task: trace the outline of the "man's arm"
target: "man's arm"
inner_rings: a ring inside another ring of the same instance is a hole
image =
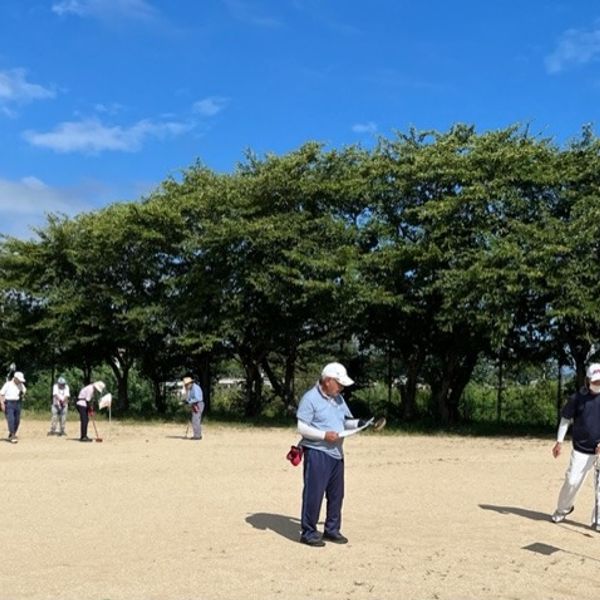
[[[326,441],[329,443],[335,443],[339,438],[338,432],[332,431],[323,431],[316,428],[299,419],[298,420],[297,432],[305,439],[316,441]]]
[[[554,445],[552,449],[552,455],[556,458],[560,455],[562,448],[562,444],[566,435],[569,426],[572,420],[562,417],[558,427],[557,436],[557,440]]]

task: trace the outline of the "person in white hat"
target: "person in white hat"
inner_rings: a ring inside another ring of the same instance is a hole
[[[0,390],[0,407],[5,413],[9,433],[8,440],[12,443],[18,443],[17,432],[19,428],[22,402],[26,391],[25,382],[25,378],[22,372],[16,371],[10,380],[5,383]]]
[[[82,442],[90,442],[93,440],[87,436],[87,430],[89,422],[89,415],[93,410],[93,402],[95,393],[102,394],[106,387],[103,381],[96,381],[82,388],[79,393],[76,405],[80,418],[80,436],[79,440]]]
[[[565,479],[560,491],[556,509],[552,515],[551,520],[556,523],[562,522],[574,509],[575,498],[589,471],[594,465],[597,456],[600,452],[600,363],[591,363],[587,369],[586,374],[586,385],[570,397],[561,412],[561,420],[559,424],[556,441],[552,449],[552,454],[556,458],[561,454],[562,446],[568,428],[572,423],[572,448],[569,466],[565,475]],[[592,526],[600,530],[599,516],[594,508],[592,516]]]
[[[193,436],[193,440],[202,440],[202,431],[201,420],[205,405],[201,387],[196,383],[194,381],[192,377],[187,376],[182,379],[185,396],[185,401],[190,408],[191,412],[191,419]]]
[[[344,459],[342,443],[343,439],[339,434],[345,430],[359,427],[361,422],[353,417],[341,393],[345,387],[351,386],[354,382],[348,375],[345,367],[341,363],[333,362],[325,366],[316,385],[304,394],[297,409],[298,432],[302,437],[300,443],[304,451],[303,485],[300,542],[315,547],[324,546],[326,541],[343,545],[349,541],[341,532],[341,516],[344,491]],[[317,525],[324,496],[328,499],[323,536],[318,535]]]

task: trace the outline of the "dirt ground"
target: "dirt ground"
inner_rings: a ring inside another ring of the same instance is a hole
[[[557,526],[549,521],[570,453],[553,460],[550,439],[474,438],[363,433],[346,439],[346,492],[343,531],[351,543],[314,549],[297,543],[302,479],[301,467],[292,467],[284,458],[289,446],[298,440],[294,430],[232,427],[206,423],[203,441],[184,440],[185,425],[147,425],[99,424],[104,443],[81,444],[73,438],[46,437],[47,423],[24,419],[17,446],[0,441],[0,600],[43,599],[95,600],[380,599],[597,599],[600,595],[600,535],[589,528],[592,499],[591,477],[587,480],[572,518]],[[76,434],[76,422],[70,421],[70,434]]]

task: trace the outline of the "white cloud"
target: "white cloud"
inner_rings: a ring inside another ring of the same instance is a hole
[[[41,85],[27,81],[26,70],[21,68],[0,71],[0,112],[10,117],[15,117],[16,113],[10,106],[15,105],[24,104],[36,100],[54,98],[56,94],[55,91]]]
[[[251,2],[247,0],[222,0],[231,15],[236,19],[254,26],[269,28],[276,28],[281,27],[283,23],[279,18],[259,13],[256,8],[256,2]]]
[[[145,141],[152,138],[160,140],[180,135],[192,129],[194,124],[173,121],[161,122],[155,122],[151,120],[142,120],[128,127],[104,125],[100,120],[94,118],[77,121],[63,122],[56,126],[52,131],[40,132],[29,130],[24,132],[23,136],[31,145],[47,148],[62,153],[79,152],[95,154],[105,151],[135,152],[140,150]]]
[[[204,116],[209,117],[214,116],[223,110],[229,102],[229,98],[219,97],[208,97],[193,104],[193,111]]]
[[[600,25],[596,25],[595,29],[589,31],[572,29],[565,31],[562,35],[557,48],[545,58],[546,71],[551,74],[558,73],[574,65],[583,65],[598,59],[600,56]]]
[[[124,107],[119,103],[114,102],[109,104],[99,103],[94,104],[94,110],[99,113],[107,114],[112,116],[117,114],[121,112]]]
[[[80,202],[80,198],[91,191],[90,189],[68,189],[52,188],[36,177],[29,176],[17,181],[0,178],[0,233],[22,238],[32,237],[32,228],[43,226],[46,221],[46,215],[50,213],[60,213],[70,216],[85,210],[91,210],[94,206]]]
[[[377,131],[377,126],[374,122],[370,121],[366,123],[357,123],[352,126],[352,131],[359,134],[375,134]]]
[[[81,17],[97,18],[103,20],[119,18],[134,20],[149,21],[156,19],[158,16],[158,10],[145,0],[63,0],[52,5],[52,11],[59,16],[64,16],[73,15]]]

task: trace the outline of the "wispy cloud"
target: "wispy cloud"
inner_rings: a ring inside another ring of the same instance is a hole
[[[347,23],[338,19],[339,11],[337,11],[335,18],[330,17],[331,10],[329,10],[328,3],[325,3],[320,0],[291,0],[292,7],[298,11],[308,15],[313,18],[316,22],[337,33],[344,35],[354,36],[362,33],[361,29],[356,26]]]
[[[28,176],[18,180],[0,179],[0,233],[21,238],[32,237],[32,228],[43,226],[46,221],[46,215],[50,213],[60,213],[71,216],[83,211],[92,209],[94,205],[82,202],[81,198],[97,190],[97,186],[86,186],[70,189],[63,189],[50,187],[37,177]]]
[[[547,72],[551,74],[555,74],[565,70],[573,66],[586,64],[596,60],[600,57],[600,23],[597,23],[593,29],[589,30],[585,30],[569,29],[563,33],[555,50],[545,58],[545,64]]]
[[[30,130],[24,132],[23,137],[32,145],[49,149],[62,153],[83,152],[81,153],[96,154],[106,151],[135,152],[141,149],[145,141],[152,138],[160,140],[177,136],[193,129],[194,124],[190,122],[141,120],[128,127],[113,125],[106,125],[96,118],[91,118],[78,121],[62,122],[51,131],[41,132]]]
[[[375,134],[378,130],[376,123],[372,122],[373,121],[369,121],[365,123],[357,123],[352,126],[352,132],[360,134]]]
[[[99,113],[113,116],[121,112],[125,108],[122,104],[115,102],[109,104],[99,103],[94,104],[94,110]]]
[[[0,111],[6,115],[11,117],[16,115],[12,107],[17,105],[21,105],[36,100],[54,98],[56,94],[54,90],[35,83],[27,82],[27,74],[25,69],[19,68],[14,68],[16,69],[0,71]]]
[[[370,85],[377,85],[392,89],[409,89],[420,90],[430,93],[436,93],[448,91],[452,87],[444,82],[435,82],[427,80],[417,79],[405,76],[400,70],[392,68],[377,68],[362,77]]]
[[[283,24],[282,19],[260,12],[256,7],[256,2],[251,2],[247,0],[222,0],[230,14],[236,19],[242,22],[255,26],[267,28],[280,28]]]
[[[116,19],[124,19],[142,21],[151,21],[156,20],[159,16],[159,11],[146,0],[63,0],[52,5],[52,11],[59,16],[66,16],[73,15],[84,18],[95,18],[103,20]]]
[[[229,102],[229,98],[215,96],[211,96],[195,102],[192,108],[194,112],[203,116],[210,117],[215,116],[225,108]]]

